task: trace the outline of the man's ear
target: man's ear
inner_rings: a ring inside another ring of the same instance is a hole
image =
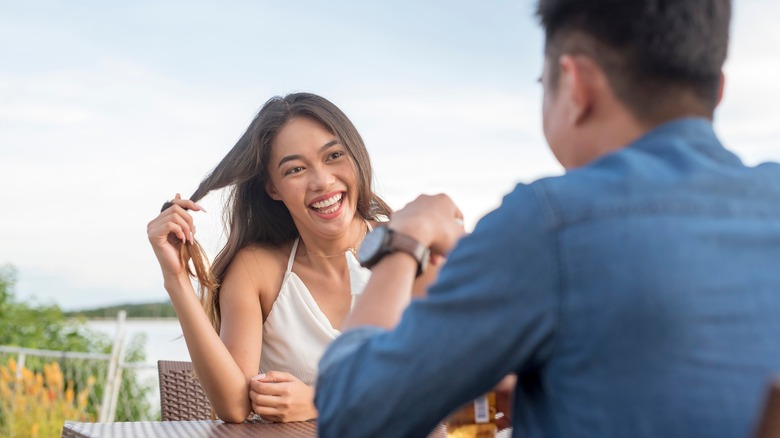
[[[274,200],[281,201],[281,198],[273,183],[269,181],[265,184],[265,189],[270,198]]]
[[[594,71],[595,64],[590,58],[580,55],[568,55],[563,55],[559,58],[560,80],[560,87],[565,93],[568,117],[568,122],[574,126],[581,124],[591,111],[593,103],[593,82],[595,79],[596,71]]]
[[[716,101],[715,106],[717,107],[720,103],[722,100],[724,94],[725,84],[725,72],[721,71],[719,87]]]

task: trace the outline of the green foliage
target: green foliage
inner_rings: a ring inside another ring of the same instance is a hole
[[[56,305],[37,305],[16,301],[13,288],[15,284],[16,273],[12,266],[1,266],[0,271],[0,345],[7,345],[29,348],[78,352],[111,353],[113,342],[106,334],[87,329],[83,318],[69,318]],[[151,408],[148,397],[154,383],[138,380],[137,371],[131,368],[123,370],[120,397],[118,401],[116,421],[128,421],[148,419]],[[102,399],[108,365],[107,361],[91,361],[87,363],[71,359],[57,359],[58,364],[66,375],[75,375],[82,374],[89,368],[88,373],[98,378],[91,390],[92,396],[86,409],[92,415],[96,416],[98,405]],[[145,360],[144,350],[145,336],[136,334],[127,345],[125,362],[141,362]],[[26,367],[33,371],[41,371],[50,358],[27,356]],[[76,391],[80,390],[82,383],[75,379]],[[4,420],[0,415],[0,423]]]
[[[83,325],[68,319],[56,305],[45,305],[37,306],[28,303],[16,301],[13,292],[16,274],[14,268],[7,265],[0,268],[0,345],[9,345],[31,348],[72,351],[95,351],[107,341],[99,336],[85,336]]]
[[[153,389],[154,381],[144,381],[138,376],[138,372],[134,369],[125,369],[122,375],[121,392],[118,400],[115,421],[136,421],[149,419],[152,407],[149,401],[148,395]],[[144,349],[144,345],[146,341],[144,334],[138,334],[132,338],[127,346],[127,350],[125,362],[142,362],[145,360]]]

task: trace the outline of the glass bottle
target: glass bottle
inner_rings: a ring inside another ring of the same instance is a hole
[[[445,419],[446,435],[449,438],[493,438],[497,432],[496,415],[496,396],[495,392],[491,391],[464,405],[450,415]]]

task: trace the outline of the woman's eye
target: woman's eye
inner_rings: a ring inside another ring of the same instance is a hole
[[[331,160],[334,160],[339,158],[343,156],[345,152],[341,151],[336,151],[332,153],[327,157]]]
[[[298,173],[302,171],[304,167],[298,166],[295,167],[291,168],[286,171],[285,171],[284,175],[290,175]]]

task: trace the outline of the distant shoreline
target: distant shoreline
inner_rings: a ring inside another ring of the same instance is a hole
[[[127,319],[141,319],[145,318],[154,319],[176,319],[176,313],[170,301],[162,301],[164,302],[140,303],[128,303],[104,307],[65,312],[65,316],[75,318],[82,317],[91,320],[107,320],[116,319],[117,315],[122,311],[126,312]]]
[[[126,321],[140,322],[141,321],[178,321],[178,318],[174,317],[131,317],[126,317]],[[116,321],[117,317],[89,317],[75,316],[73,317],[69,317],[70,320],[81,320],[82,318],[87,321]]]

